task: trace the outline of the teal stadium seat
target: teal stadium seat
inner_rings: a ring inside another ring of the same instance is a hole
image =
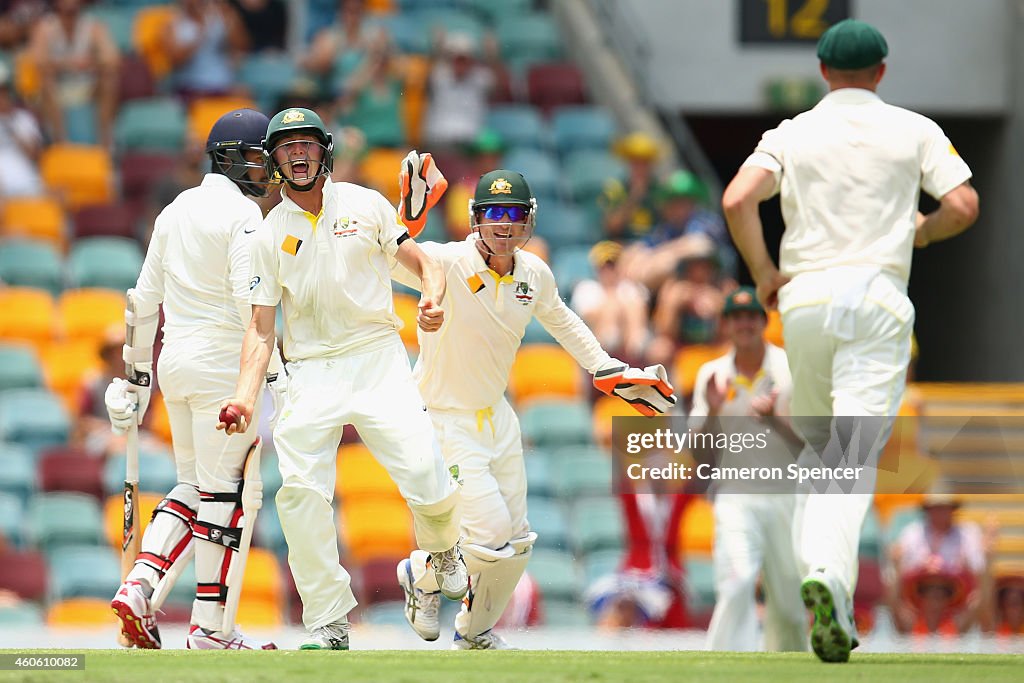
[[[277,555],[283,557],[287,556],[287,545],[280,522],[273,496],[268,496],[265,492],[264,497],[265,504],[258,514],[254,532],[255,542],[258,546],[269,549]]]
[[[545,604],[550,600],[577,600],[580,590],[580,584],[576,566],[573,557],[570,553],[548,548],[535,548],[528,564],[528,572],[540,587],[540,592],[544,596]]]
[[[486,127],[497,132],[507,146],[516,148],[546,150],[550,149],[550,134],[547,126],[540,112],[535,107],[525,104],[504,104],[493,106],[488,113]]]
[[[624,536],[624,529],[621,511],[614,498],[606,497],[579,501],[574,505],[573,516],[574,523],[572,528],[574,548],[581,555],[601,550],[621,550]]]
[[[565,160],[564,169],[568,185],[567,189],[571,198],[576,202],[587,205],[593,205],[605,190],[609,182],[616,180],[625,183],[629,172],[623,162],[613,156],[609,152],[591,149],[583,149],[570,153]]]
[[[444,8],[435,2],[430,4],[425,8],[411,15],[426,35],[430,36],[439,30],[443,31],[445,35],[461,34],[476,38],[484,34],[485,26],[474,13],[465,11],[456,7]]]
[[[616,133],[616,124],[607,109],[596,105],[564,106],[554,111],[552,118],[552,127],[554,144],[558,154],[564,156],[574,151],[591,149],[606,152]]]
[[[23,446],[17,444],[0,442],[0,462],[4,463],[0,469],[0,493],[16,497],[24,507],[37,490],[36,461],[32,451]]]
[[[9,285],[44,289],[56,296],[62,291],[64,282],[63,266],[61,256],[50,242],[26,239],[7,239],[0,242],[0,280]]]
[[[153,493],[164,496],[177,484],[177,473],[173,458],[169,454],[149,452],[141,452],[139,456],[139,477],[140,491]],[[118,455],[108,458],[104,466],[103,475],[103,486],[106,494],[111,495],[122,491],[126,468],[124,455]]]
[[[238,78],[249,90],[252,97],[265,112],[274,108],[281,97],[290,91],[298,73],[291,56],[276,54],[254,54],[246,57],[239,69]]]
[[[78,239],[72,246],[69,258],[70,281],[77,287],[85,288],[92,287],[113,289],[124,292],[135,285],[142,267],[144,257],[138,243],[128,238],[110,237],[91,237]]]
[[[555,450],[551,462],[556,496],[569,500],[579,497],[592,496],[607,496],[611,495],[612,479],[612,464],[610,456],[594,446],[569,446]]]
[[[166,601],[168,605],[191,606],[195,598],[196,590],[195,562],[193,560],[188,562],[169,592]]]
[[[42,628],[44,624],[44,617],[41,606],[34,603],[17,603],[0,607],[0,629]]]
[[[69,546],[56,549],[48,553],[51,581],[50,586],[54,599],[59,600],[83,597],[109,599],[116,588],[116,580],[120,575],[120,564],[119,557],[113,549],[105,546]]]
[[[885,542],[887,546],[895,543],[905,528],[912,524],[923,520],[923,513],[918,506],[908,508],[898,509],[893,512],[890,518],[884,534]]]
[[[535,448],[529,448],[524,452],[525,458],[528,494],[530,498],[549,497],[553,495],[554,489],[551,478],[551,455],[549,451]]]
[[[570,445],[585,445],[591,442],[591,418],[589,406],[584,401],[539,400],[532,403],[521,412],[520,419],[523,436],[528,443],[538,447],[546,448]]]
[[[131,6],[126,3],[115,3],[105,2],[87,10],[87,14],[94,17],[105,25],[122,55],[134,51],[133,38],[133,31],[135,18],[138,10],[138,6]]]
[[[617,573],[623,558],[623,551],[619,549],[603,549],[587,553],[583,559],[583,565],[585,578],[588,585],[605,576]]]
[[[79,104],[63,108],[63,113],[67,137],[67,141],[74,144],[91,145],[98,145],[97,126],[97,106],[92,102],[84,102]]]
[[[0,440],[21,444],[36,452],[50,446],[64,444],[69,440],[71,425],[70,418],[66,409],[59,397],[46,389],[37,388],[33,389],[16,389],[0,392]]]
[[[558,201],[561,194],[561,172],[556,158],[550,153],[532,149],[515,148],[508,151],[505,155],[502,162],[503,167],[523,174],[539,203],[539,214],[543,215],[545,204]]]
[[[43,372],[33,348],[25,345],[0,342],[0,392],[13,389],[34,388],[42,387],[44,383]]]
[[[522,342],[523,345],[532,344],[557,344],[557,340],[550,334],[535,317],[527,325]]]
[[[589,256],[590,246],[580,245],[563,247],[556,252],[552,259],[552,269],[560,294],[563,299],[569,298],[576,284],[585,279],[594,279],[595,273]]]
[[[521,14],[502,11],[496,18],[496,35],[503,59],[512,69],[521,71],[534,64],[558,60],[562,55],[562,45],[563,39],[553,18],[547,14],[535,12]]]
[[[462,4],[476,13],[489,24],[493,24],[507,14],[525,15],[531,12],[536,4],[534,0],[505,0],[499,4],[494,3],[493,0],[462,0]]]
[[[132,100],[123,104],[115,123],[115,139],[120,150],[145,151],[169,151],[180,152],[184,147],[187,125],[185,112],[180,102],[173,98],[158,97],[154,98]]]
[[[0,490],[0,535],[9,544],[19,548],[24,548],[24,526],[25,522],[24,505],[25,498],[19,493]]]
[[[417,13],[413,12],[404,12],[387,15],[379,15],[366,18],[366,26],[371,30],[382,28],[388,32],[396,49],[403,54],[426,55],[431,49],[431,34],[418,22]]]
[[[604,230],[602,224],[592,220],[583,209],[571,204],[559,202],[547,205],[538,211],[537,233],[547,241],[551,250],[557,253],[565,246],[584,246],[589,247],[604,238]]]
[[[531,530],[537,533],[538,537],[535,547],[551,548],[563,550],[569,550],[569,537],[570,533],[568,518],[561,503],[552,499],[529,496],[527,502],[527,515]]]
[[[554,600],[549,602],[545,601],[543,608],[543,621],[546,626],[562,629],[589,629],[592,625],[592,620],[586,608],[573,601]]]
[[[692,612],[706,612],[713,609],[715,602],[714,570],[712,559],[690,557],[685,559],[685,577],[684,581],[688,607]]]
[[[99,503],[95,498],[81,493],[56,492],[38,494],[29,503],[27,514],[27,535],[32,544],[48,553],[61,546],[86,545],[105,545],[102,517]],[[106,576],[107,581],[120,575],[115,559],[115,570]]]
[[[384,601],[371,604],[363,611],[362,618],[363,623],[383,626],[402,627],[407,623],[404,614],[405,603],[401,601]]]
[[[865,517],[861,531],[859,545],[858,555],[862,558],[869,558],[875,560],[876,562],[880,559],[882,551],[882,533],[880,524],[877,513],[874,508],[870,508]]]

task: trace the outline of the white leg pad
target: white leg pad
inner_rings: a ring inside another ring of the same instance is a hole
[[[199,505],[199,493],[193,485],[178,483],[158,505],[142,537],[139,556],[127,578],[131,580],[146,580],[154,589],[176,562],[189,562],[192,551],[192,527]]]
[[[471,577],[471,588],[455,621],[455,630],[465,638],[473,638],[492,629],[503,613],[528,563],[537,534],[529,531],[525,536],[514,539],[504,546],[496,550],[470,543],[462,544],[461,549]]]

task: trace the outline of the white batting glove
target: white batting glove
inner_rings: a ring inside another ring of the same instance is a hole
[[[425,227],[429,210],[438,202],[448,187],[448,182],[434,162],[430,153],[419,154],[413,149],[403,161],[399,177],[401,198],[398,209],[399,217],[407,228],[411,237],[417,237]]]
[[[616,359],[612,359],[595,372],[593,383],[601,391],[607,395],[622,398],[641,414],[650,417],[668,412],[676,402],[673,387],[669,381],[665,368],[660,364],[647,367],[643,369],[633,368]]]
[[[135,415],[137,397],[129,393],[129,384],[127,380],[119,378],[114,378],[105,391],[104,400],[113,431],[119,434],[127,433],[137,419]]]
[[[270,428],[273,429],[281,415],[285,402],[288,385],[288,376],[283,368],[275,373],[266,373],[266,384],[271,393],[272,405],[273,410],[269,420]]]

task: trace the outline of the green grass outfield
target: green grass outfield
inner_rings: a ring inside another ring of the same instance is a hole
[[[491,652],[407,651],[297,652],[222,652],[86,650],[85,671],[0,671],[0,680],[96,681],[217,683],[223,681],[300,681],[311,683],[322,681],[367,682],[479,681],[483,683],[523,683],[533,681],[545,683],[610,681],[675,683],[689,681],[733,683],[823,681],[834,683],[845,681],[916,683],[953,683],[964,680],[974,683],[1021,682],[1024,657],[1013,655],[855,654],[851,663],[826,665],[810,654],[748,654],[699,652],[517,651]],[[40,655],[42,651],[1,650],[2,654]]]

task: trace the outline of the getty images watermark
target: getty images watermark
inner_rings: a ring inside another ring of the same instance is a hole
[[[848,493],[918,493],[928,491],[938,478],[955,493],[1021,493],[1024,489],[1024,417],[938,415],[918,417],[793,417],[785,420],[747,416],[726,416],[709,419],[620,417],[613,418],[612,468],[615,491],[629,492]]]

